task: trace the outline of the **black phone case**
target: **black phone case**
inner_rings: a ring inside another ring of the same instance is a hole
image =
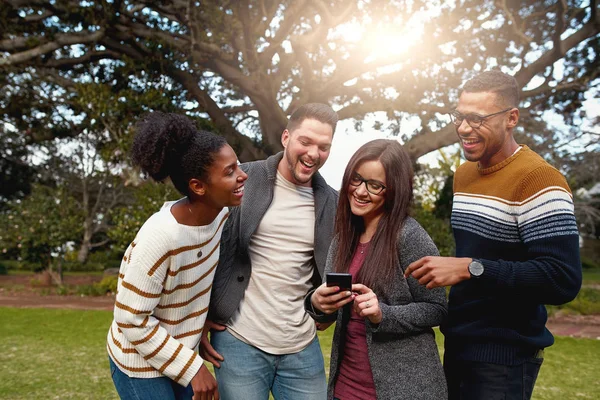
[[[342,289],[350,290],[352,286],[352,275],[348,273],[326,273],[326,286],[338,286]]]

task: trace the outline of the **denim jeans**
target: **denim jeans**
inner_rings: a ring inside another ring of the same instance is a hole
[[[488,363],[455,360],[444,357],[444,369],[448,386],[449,400],[530,400],[539,371],[543,361],[542,357],[533,357],[518,365],[503,365]]]
[[[215,368],[216,379],[218,383],[221,400],[267,400],[271,391],[275,400],[321,400],[326,399],[326,381],[323,358],[317,336],[305,349],[297,353],[282,355],[275,355],[267,353],[236,338],[226,330],[218,332],[211,332],[211,344],[224,358],[220,368]]]
[[[191,385],[184,387],[178,384],[171,379],[165,376],[154,378],[136,378],[130,377],[121,371],[109,356],[110,370],[113,382],[120,398],[124,400],[191,400],[193,396],[193,390]]]

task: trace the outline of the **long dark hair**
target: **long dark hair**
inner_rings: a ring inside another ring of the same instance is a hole
[[[182,115],[170,113],[153,112],[144,116],[137,124],[131,152],[131,157],[134,165],[140,166],[142,170],[156,181],[163,182],[168,176],[177,190],[184,195],[189,195],[189,180],[194,178],[209,182],[208,169],[214,161],[214,157],[227,142],[224,138],[207,131],[198,130],[190,119]]]
[[[413,197],[413,171],[410,159],[403,147],[398,142],[393,140],[377,139],[367,143],[358,149],[349,162],[344,173],[339,199],[335,225],[335,233],[338,239],[338,249],[334,261],[334,270],[340,272],[347,272],[360,236],[365,228],[363,218],[352,214],[348,198],[349,182],[352,175],[363,162],[370,161],[379,161],[383,166],[386,176],[384,211],[380,219],[375,233],[371,240],[368,253],[355,281],[365,285],[376,291],[382,290],[393,276],[399,262],[397,243],[399,233],[408,214]]]

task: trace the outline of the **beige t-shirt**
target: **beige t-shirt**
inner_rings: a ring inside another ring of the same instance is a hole
[[[238,309],[227,324],[229,332],[237,338],[270,354],[291,354],[301,351],[312,341],[316,333],[315,322],[305,313],[303,299],[312,286],[310,281],[313,274],[314,264],[313,258],[315,221],[314,198],[312,188],[298,186],[288,181],[278,172],[275,184],[273,200],[249,244],[249,254],[252,267],[252,271],[248,287]]]

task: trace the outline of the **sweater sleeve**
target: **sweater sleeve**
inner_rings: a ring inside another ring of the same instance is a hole
[[[411,276],[406,281],[412,297],[412,302],[407,304],[391,305],[380,303],[380,307],[383,315],[382,321],[377,325],[368,322],[373,332],[382,332],[400,334],[411,334],[418,333],[439,325],[444,321],[447,315],[447,304],[445,288],[428,289]],[[414,220],[414,219],[409,218],[406,222],[398,249],[401,269],[398,273],[398,279],[405,279],[403,273],[409,264],[425,256],[435,256],[439,255],[437,248],[425,230]]]
[[[170,242],[164,233],[146,230],[140,231],[126,256],[129,260],[129,265],[120,279],[115,306],[114,319],[125,337],[153,368],[183,386],[187,386],[202,365],[203,361],[195,351],[185,346],[169,334],[159,323],[158,319],[153,316],[153,311],[159,303],[165,278],[168,271],[170,257],[165,257],[171,249]]]
[[[581,286],[582,276],[579,248],[579,238],[571,193],[562,174],[550,166],[536,168],[524,178],[520,185],[520,195],[524,200],[517,206],[518,220],[518,232],[526,248],[526,261],[481,260],[484,266],[484,273],[478,280],[492,292],[505,296],[516,296],[543,304],[563,304],[575,298]]]

